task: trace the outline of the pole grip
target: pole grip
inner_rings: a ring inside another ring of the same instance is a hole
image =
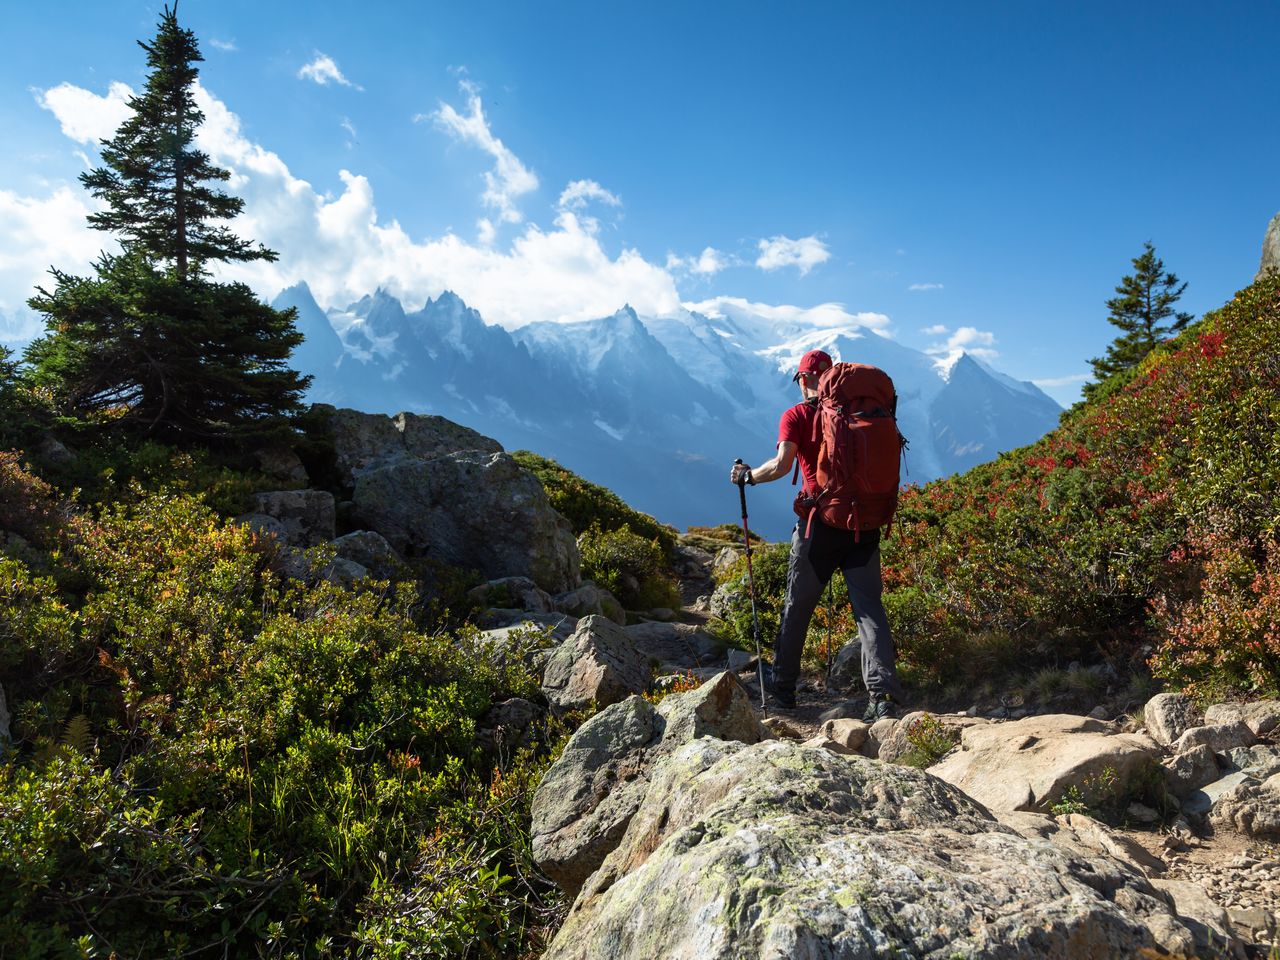
[[[745,494],[745,488],[746,482],[744,473],[737,482],[740,494],[740,500],[743,520],[746,521],[748,515]],[[745,463],[741,458],[736,458],[734,462],[736,466]]]

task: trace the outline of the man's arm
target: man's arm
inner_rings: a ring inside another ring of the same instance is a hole
[[[758,484],[772,481],[783,477],[790,473],[795,461],[797,447],[795,443],[788,441],[780,441],[776,456],[754,468],[744,464],[735,464],[731,472],[731,483],[737,484],[740,478],[749,472],[752,482]]]

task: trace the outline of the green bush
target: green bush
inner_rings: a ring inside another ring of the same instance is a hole
[[[582,561],[582,576],[609,590],[627,609],[644,610],[660,607],[679,607],[680,598],[675,586],[665,573],[665,554],[658,539],[651,540],[632,532],[627,524],[613,530],[604,530],[593,524],[578,537]]]
[[[903,491],[894,530],[882,549],[886,596],[904,665],[917,686],[939,686],[982,676],[966,653],[978,637],[1016,637],[1025,674],[1071,661],[1102,661],[1140,672],[1151,647],[1161,651],[1151,666],[1175,682],[1262,694],[1276,690],[1275,652],[1265,642],[1271,593],[1265,547],[1278,533],[1275,509],[1280,483],[1280,278],[1257,282],[1215,313],[1157,348],[1135,369],[1108,381],[1092,399],[1064,415],[1061,426],[1038,442],[961,475]],[[1212,554],[1211,541],[1249,560],[1256,585],[1196,573]],[[1213,620],[1220,599],[1239,610],[1263,608],[1250,630],[1229,630]]]
[[[481,944],[517,945],[559,905],[551,884],[530,868],[524,824],[543,761],[529,753],[493,759],[476,745],[476,720],[499,698],[537,695],[538,681],[521,662],[494,663],[484,655],[478,631],[422,629],[412,588],[365,581],[351,589],[286,581],[273,572],[276,545],[222,519],[199,499],[185,494],[135,492],[135,498],[73,520],[67,548],[49,559],[58,574],[85,585],[81,594],[62,600],[53,581],[33,576],[22,562],[0,554],[0,679],[9,697],[17,750],[0,769],[0,859],[0,873],[25,879],[0,895],[0,942],[21,944],[24,957],[71,956],[92,948],[136,956],[169,956],[191,948],[243,956],[266,944],[281,955],[348,956],[363,941],[362,922],[392,889],[446,891],[447,911],[414,921],[430,942],[476,956]],[[480,883],[483,897],[462,889]]]
[[[517,451],[512,454],[514,459],[538,478],[548,495],[552,506],[569,520],[575,536],[580,536],[594,526],[606,532],[627,528],[645,540],[657,541],[665,557],[670,556],[676,541],[675,529],[658,522],[652,517],[634,510],[610,490],[589,482],[553,461],[528,451]]]

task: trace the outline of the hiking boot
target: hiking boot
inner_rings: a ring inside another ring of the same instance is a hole
[[[865,723],[872,724],[881,719],[896,717],[897,712],[895,703],[890,696],[873,694],[869,698],[867,706],[862,718]]]
[[[766,669],[764,673],[764,688],[776,705],[784,709],[794,709],[796,705],[796,696],[794,690],[786,690],[779,687],[776,683],[772,669]]]

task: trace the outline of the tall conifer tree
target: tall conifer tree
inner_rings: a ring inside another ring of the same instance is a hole
[[[222,223],[241,212],[244,201],[217,188],[231,176],[193,146],[196,131],[204,118],[194,101],[200,55],[194,34],[180,27],[175,8],[164,8],[154,41],[142,44],[150,71],[143,93],[129,100],[133,113],[102,147],[103,166],[82,176],[82,182],[107,208],[88,217],[92,227],[117,234],[123,253],[101,255],[92,278],[79,278],[53,268],[54,291],[39,289],[29,304],[47,316],[49,334],[33,343],[25,356],[33,383],[48,388],[65,415],[79,417],[107,416],[141,426],[146,433],[173,439],[213,440],[271,431],[298,408],[308,381],[287,366],[290,353],[303,339],[294,327],[295,311],[276,311],[259,301],[244,284],[212,282],[207,268],[212,264],[277,258],[274,252],[240,238]]]
[[[1184,282],[1180,284],[1176,275],[1165,271],[1163,261],[1157,257],[1152,242],[1144,243],[1144,252],[1132,260],[1136,273],[1124,277],[1115,290],[1117,296],[1106,302],[1109,312],[1108,321],[1123,332],[1109,345],[1105,357],[1090,360],[1097,383],[1088,386],[1095,387],[1113,375],[1138,365],[1158,343],[1170,334],[1181,330],[1193,319],[1191,314],[1173,310],[1188,285]]]

